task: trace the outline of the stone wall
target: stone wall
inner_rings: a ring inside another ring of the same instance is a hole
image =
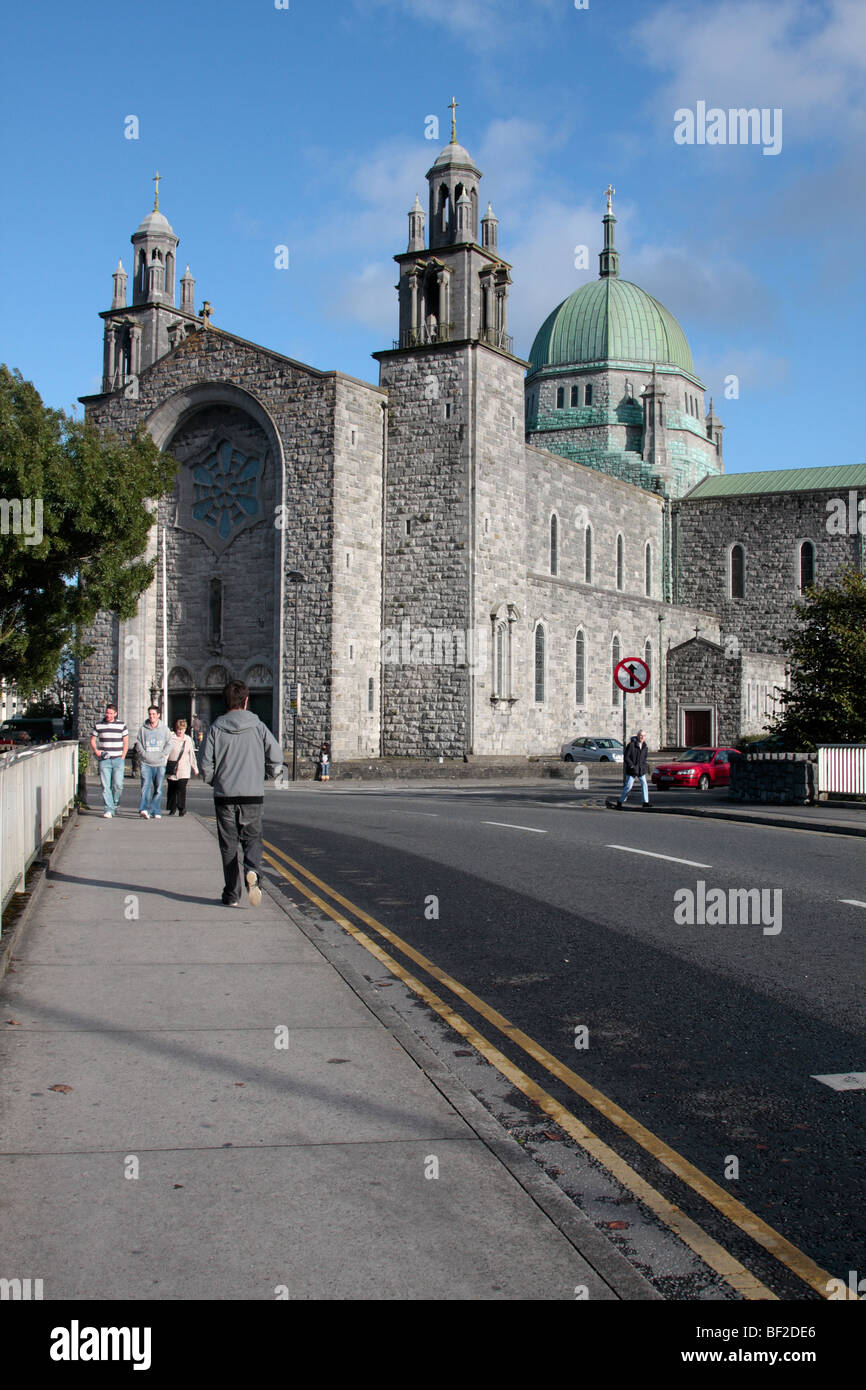
[[[410,756],[463,756],[469,742],[469,692],[467,663],[434,661],[433,638],[470,630],[469,575],[470,515],[470,346],[439,346],[379,354],[381,385],[387,388],[389,401],[385,498],[382,712],[383,754]]]
[[[803,804],[814,801],[817,781],[817,755],[803,754],[770,754],[746,754],[732,762],[729,797],[737,801],[788,804]]]
[[[194,686],[201,694],[198,711],[210,723],[206,690],[221,696],[219,672],[274,692],[277,663],[277,610],[279,599],[279,531],[273,522],[281,493],[281,468],[260,425],[236,406],[212,404],[192,413],[169,439],[167,449],[181,465],[172,494],[159,503],[159,526],[165,529],[169,590],[167,621],[169,676],[175,670],[174,687]],[[194,499],[203,486],[195,480],[221,477],[222,459],[211,473],[210,463],[229,448],[234,460],[247,460],[239,467],[257,468],[256,497],[243,499],[253,510],[227,545],[220,544],[219,522],[228,515]],[[162,688],[162,584],[158,574],[156,615],[157,631],[157,684]],[[275,729],[273,699],[268,710],[261,708],[261,716]],[[200,523],[195,520],[196,511],[206,513]]]
[[[352,758],[378,754],[380,748],[381,696],[380,640],[382,604],[382,531],[383,439],[387,402],[386,393],[341,375],[337,379],[334,442],[334,470],[333,607],[331,664],[332,686],[331,746],[333,759]]]
[[[827,527],[827,503],[834,493],[818,491],[682,500],[674,505],[677,562],[675,596],[680,603],[702,602],[719,613],[724,638],[736,636],[745,649],[779,654],[783,652],[796,618],[794,606],[799,600],[799,556],[801,542],[811,540],[815,547],[815,583],[824,584],[844,565],[861,563],[861,536],[829,534]],[[731,598],[730,555],[735,543],[745,547],[745,596],[741,599]]]
[[[665,654],[670,645],[680,643],[697,624],[710,633],[719,632],[712,613],[671,607],[663,602],[662,565],[665,500],[530,445],[517,450],[510,443],[511,406],[517,385],[504,364],[477,374],[488,422],[479,411],[475,572],[476,622],[488,624],[487,660],[475,674],[476,754],[555,754],[567,739],[579,735],[621,736],[622,698],[613,688],[613,641],[619,640],[619,657],[644,656],[648,643],[652,682],[645,693],[627,698],[628,727],[645,724],[651,746],[659,746],[665,698]],[[491,698],[496,695],[496,620],[503,622],[512,645],[512,686],[509,699]],[[544,699],[535,699],[535,630],[540,623],[544,629]],[[583,634],[585,685],[581,702],[576,685],[576,637]],[[554,512],[558,520],[557,573],[551,574],[550,523]],[[586,526],[592,530],[592,579],[585,582]],[[623,536],[623,588],[617,589],[617,536]],[[646,593],[645,544],[651,546],[651,594]]]
[[[754,652],[743,649],[741,671],[741,705],[739,727],[741,735],[765,734],[782,711],[781,692],[787,688],[789,677],[784,657],[763,652]]]
[[[623,368],[589,370],[565,367],[530,373],[525,382],[527,439],[535,445],[649,490],[660,488],[660,477],[668,494],[679,498],[705,476],[722,472],[722,463],[714,443],[707,438],[704,422],[690,414],[685,407],[686,396],[697,397],[702,411],[703,391],[689,377],[659,368],[658,384],[666,393],[664,404],[667,457],[660,468],[644,459],[642,392],[652,377],[645,369]],[[572,385],[579,387],[580,406],[570,406]],[[556,406],[558,388],[564,388],[566,402],[561,409]],[[592,404],[585,405],[585,386],[592,385]]]
[[[528,537],[527,530],[527,499],[529,488],[523,425],[523,368],[521,362],[481,345],[473,350],[474,415],[473,420],[474,455],[472,524],[474,537],[472,579],[476,650],[471,676],[473,699],[472,752],[482,755],[526,754],[528,747],[526,721],[529,646],[526,610]],[[502,628],[502,657],[501,690],[494,670],[497,631]]]
[[[104,715],[106,704],[118,704],[118,622],[114,614],[101,612],[84,635],[84,644],[93,648],[91,655],[78,663],[77,678],[77,697],[75,715],[75,734],[82,739],[88,739],[94,725]],[[131,727],[138,718],[137,712],[119,708],[118,717]]]
[[[290,570],[301,570],[306,580],[299,594],[298,667],[304,693],[304,717],[300,729],[301,751],[311,752],[322,738],[331,739],[333,580],[335,541],[333,514],[337,374],[318,371],[212,328],[198,331],[140,376],[137,400],[118,393],[86,399],[88,418],[127,436],[140,421],[146,425],[160,446],[168,449],[176,436],[180,447],[197,414],[216,408],[238,410],[263,433],[269,452],[270,483],[262,505],[280,507],[270,520],[263,516],[261,531],[267,554],[242,556],[245,531],[232,541],[219,560],[243,597],[244,613],[254,629],[250,660],[272,654],[276,692],[276,719],[284,744],[290,743],[292,724],[287,705],[294,664],[294,595],[284,575]],[[214,556],[180,541],[191,567],[189,576],[171,576],[169,600],[184,603],[183,587],[195,584],[214,568]],[[141,603],[148,612],[146,638],[151,643],[150,670],[143,670],[134,704],[146,703],[149,684],[157,678],[157,614],[152,591]],[[377,449],[368,427],[361,457],[369,465],[369,451]],[[359,601],[377,614],[377,595],[362,592]],[[169,646],[169,668],[181,662],[184,653]],[[377,389],[357,382],[357,390],[379,400]]]
[[[708,743],[735,747],[740,730],[742,670],[741,652],[727,649],[718,642],[701,636],[693,637],[670,651],[667,664],[668,707],[664,733],[664,744],[668,747],[679,747],[688,742],[685,726],[685,713],[690,710],[710,710],[711,726]]]

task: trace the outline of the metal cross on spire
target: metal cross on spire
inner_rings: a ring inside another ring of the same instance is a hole
[[[155,198],[153,211],[159,211],[159,183],[162,177],[157,170],[153,180],[155,184]]]
[[[605,195],[607,198],[607,213],[612,214],[612,196],[615,194],[616,190],[609,184],[607,189],[605,191]]]
[[[459,104],[453,96],[449,106],[451,110],[451,143],[457,143],[456,130],[456,109]]]

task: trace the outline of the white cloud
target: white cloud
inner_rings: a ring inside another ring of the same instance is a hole
[[[356,7],[368,13],[371,8],[388,11],[395,16],[405,16],[451,32],[468,41],[476,41],[487,48],[513,41],[515,28],[530,29],[538,22],[532,11],[553,15],[562,10],[564,0],[455,0],[451,3],[444,3],[440,0],[356,0]]]
[[[517,225],[518,236],[513,235],[515,229],[506,217],[498,251],[514,265],[514,283],[510,296],[509,327],[518,355],[526,355],[539,328],[550,312],[580,285],[597,276],[601,233],[600,208],[586,205],[570,205],[552,198],[532,199],[531,207]],[[588,269],[576,269],[575,264],[575,247],[586,246],[590,255]]]
[[[388,346],[396,334],[398,321],[398,304],[395,289],[395,267],[374,262],[361,267],[360,271],[342,277],[327,310],[329,317],[340,319],[350,319],[360,323],[376,334],[377,346]]]
[[[734,340],[729,348],[712,359],[695,363],[697,369],[706,386],[708,395],[713,397],[716,411],[727,425],[736,413],[737,400],[747,402],[760,393],[770,393],[787,384],[790,378],[790,364],[787,358],[772,353],[761,346],[743,341],[742,336],[738,341]],[[726,383],[732,375],[737,378],[738,398],[730,399],[725,396]]]
[[[655,8],[634,32],[634,43],[646,62],[671,76],[654,94],[652,105],[673,128],[673,111],[701,99],[722,107],[783,107],[786,135],[795,134],[799,142],[831,136],[845,140],[852,125],[860,126],[864,108],[864,77],[866,73],[866,9],[861,0],[828,0],[826,6],[804,5],[801,0],[740,0],[722,5],[684,4],[676,0]]]
[[[721,250],[704,247],[697,251],[680,246],[647,244],[626,255],[622,278],[634,281],[670,310],[680,321],[688,336],[690,325],[706,324],[718,329],[730,324],[765,324],[777,317],[776,300],[759,278],[747,267],[734,260]]]

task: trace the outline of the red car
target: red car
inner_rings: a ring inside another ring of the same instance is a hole
[[[696,788],[703,791],[712,786],[727,786],[730,779],[730,763],[733,757],[740,755],[740,750],[727,747],[690,748],[670,762],[659,764],[652,773],[652,783],[661,790],[676,786]]]

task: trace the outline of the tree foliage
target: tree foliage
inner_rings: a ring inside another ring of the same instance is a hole
[[[866,734],[866,577],[852,566],[841,571],[832,583],[808,591],[803,603],[796,605],[800,623],[789,644],[792,667],[791,689],[783,694],[783,711],[772,732],[779,733],[799,747],[809,747],[821,742],[865,742]]]
[[[161,453],[143,427],[128,442],[45,406],[33,385],[0,364],[0,503],[3,509],[0,543],[0,677],[17,683],[24,693],[51,684],[67,644],[80,656],[81,633],[101,609],[114,611],[123,619],[134,615],[139,596],[152,582],[155,561],[143,558],[153,517],[148,503],[170,490],[177,464]],[[23,514],[29,534],[14,522]]]

